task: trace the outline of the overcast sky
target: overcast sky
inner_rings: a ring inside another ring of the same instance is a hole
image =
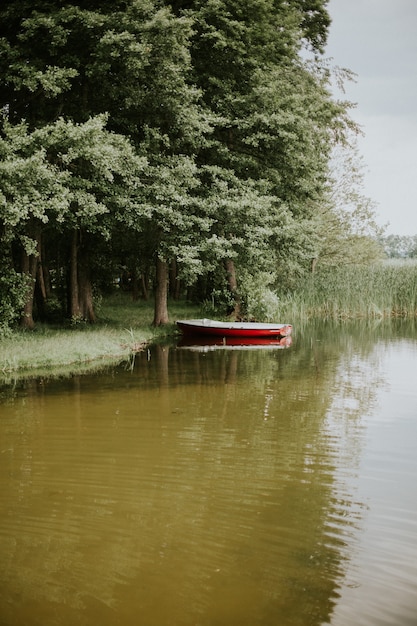
[[[385,234],[417,235],[417,0],[330,0],[328,6],[332,21],[326,55],[333,58],[333,64],[354,71],[357,75],[357,82],[348,84],[346,98],[358,105],[351,115],[362,127],[366,137],[360,139],[359,146],[367,169],[364,193],[377,203],[378,222],[382,225],[390,222]]]

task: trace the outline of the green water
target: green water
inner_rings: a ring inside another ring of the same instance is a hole
[[[138,355],[134,362],[101,373],[59,380],[43,378],[4,384],[0,398],[0,625],[5,626],[169,626],[349,626],[416,625],[417,601],[417,333],[413,324],[372,325],[366,323],[337,326],[318,324],[296,330],[291,348],[228,349],[188,349],[161,345]]]

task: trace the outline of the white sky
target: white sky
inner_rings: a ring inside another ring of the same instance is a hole
[[[357,74],[357,82],[346,85],[346,99],[358,104],[350,115],[361,125],[366,137],[359,139],[359,147],[367,169],[363,193],[377,203],[377,222],[382,225],[389,223],[385,234],[417,235],[417,0],[329,0],[328,9],[332,19],[329,38],[325,56],[333,59],[332,64],[350,69]]]

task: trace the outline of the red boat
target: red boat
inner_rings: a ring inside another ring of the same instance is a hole
[[[247,337],[258,338],[267,337],[271,338],[276,337],[286,337],[291,335],[292,331],[292,325],[288,324],[263,323],[253,322],[224,322],[207,319],[192,319],[190,320],[178,320],[176,323],[180,330],[186,335],[207,335],[221,337]]]

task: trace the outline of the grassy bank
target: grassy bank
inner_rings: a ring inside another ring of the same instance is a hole
[[[149,342],[175,334],[175,324],[159,329],[152,328],[153,303],[133,302],[129,296],[120,294],[104,299],[98,311],[99,322],[95,325],[82,324],[65,328],[56,328],[40,325],[32,332],[16,331],[11,337],[0,339],[0,376],[7,377],[26,372],[69,373],[82,369],[89,370],[126,359]],[[278,309],[270,312],[270,317],[281,322],[290,322],[296,326],[315,318],[338,320],[348,319],[403,318],[417,318],[417,263],[404,264],[383,264],[366,268],[343,267],[319,271],[304,281],[295,292],[280,298]],[[170,302],[169,309],[172,322],[180,318],[209,316],[198,308],[182,303]]]
[[[133,302],[129,296],[119,294],[104,300],[99,309],[98,323],[94,325],[80,324],[67,328],[38,325],[34,331],[17,331],[9,337],[0,339],[0,373],[4,377],[17,372],[22,373],[26,371],[59,372],[70,372],[79,368],[90,369],[126,359],[134,352],[140,350],[149,342],[175,333],[174,324],[157,330],[151,326],[153,315],[153,303]],[[170,314],[173,321],[180,317],[193,315],[194,308],[173,302],[170,306]]]

